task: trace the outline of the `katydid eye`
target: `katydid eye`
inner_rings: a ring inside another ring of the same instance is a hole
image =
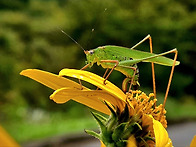
[[[94,52],[95,51],[91,50],[88,52],[92,55]]]

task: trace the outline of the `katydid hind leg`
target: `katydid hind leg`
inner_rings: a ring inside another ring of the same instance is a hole
[[[154,64],[155,63],[151,62],[152,75],[153,83],[153,89],[154,97],[156,100],[156,88],[155,75]],[[150,52],[153,53],[152,43],[152,39],[150,35],[149,40],[150,48]],[[155,107],[156,105],[156,101],[154,105]]]
[[[165,55],[172,53],[176,53],[175,54],[173,61],[172,68],[171,70],[169,79],[167,88],[165,96],[165,100],[166,99],[168,94],[172,78],[173,74],[174,68],[176,65],[177,56],[178,52],[176,48],[174,49],[173,49],[169,51],[162,53],[158,54],[148,57],[140,59],[130,60],[128,60],[120,62],[119,63],[118,67],[119,66],[125,65],[127,67],[130,65],[134,64],[132,63],[137,63],[142,61],[154,58]]]
[[[148,39],[151,38],[150,34],[147,35],[147,36],[135,45],[132,47],[130,48],[133,49],[135,48],[144,42]]]
[[[160,56],[166,55],[171,53],[175,53],[175,54],[172,67],[170,74],[170,75],[166,91],[164,100],[163,105],[163,109],[164,109],[168,95],[172,79],[174,71],[174,70],[176,63],[178,53],[177,49],[173,49],[172,50],[153,56],[155,57],[151,56],[153,57],[148,57],[148,59]],[[152,40],[150,35],[147,35],[144,39],[131,48],[132,49],[139,45],[147,39],[149,39],[150,45],[150,50],[151,54],[153,50],[152,49]],[[155,95],[154,97],[156,98],[156,90],[155,79],[154,64],[155,63],[151,63],[152,67],[152,71],[153,83],[153,91]],[[162,109],[162,111],[161,114],[163,111]]]
[[[178,54],[178,52],[179,51],[175,50],[172,52],[175,53],[174,58],[173,66],[172,66],[169,78],[167,87],[164,99],[162,112],[161,113],[160,118],[161,120],[161,116],[163,113],[164,107],[165,109],[166,102],[168,95],[171,83],[173,75],[176,62]]]
[[[152,39],[149,33],[147,36],[135,45],[130,49],[133,49],[141,44],[145,41],[149,39],[150,51],[150,53],[153,53],[152,43]],[[156,88],[155,75],[154,64],[155,63],[151,62],[152,75],[153,83],[153,88],[154,98],[156,98]],[[156,103],[155,104],[156,106]]]

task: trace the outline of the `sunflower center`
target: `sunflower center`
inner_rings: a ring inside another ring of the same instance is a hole
[[[155,106],[157,99],[154,98],[154,94],[152,93],[151,93],[147,96],[145,93],[140,91],[141,90],[135,90],[137,91],[132,91],[132,92],[129,96],[127,100],[127,102],[131,104],[134,107],[136,115],[138,115],[141,119],[144,114],[151,115],[152,115],[155,120],[157,120],[162,123],[162,124],[166,129],[167,127],[167,123],[165,113],[166,115],[166,110],[164,109],[162,104]]]

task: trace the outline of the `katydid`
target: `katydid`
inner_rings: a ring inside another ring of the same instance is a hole
[[[166,66],[171,66],[172,68],[167,88],[165,97],[167,98],[172,77],[173,76],[174,66],[178,65],[181,63],[178,61],[176,61],[177,57],[177,49],[173,49],[169,51],[163,53],[157,54],[152,53],[152,43],[151,36],[147,35],[144,39],[137,44],[131,48],[129,48],[117,46],[108,45],[100,47],[87,51],[83,50],[86,55],[87,61],[86,60],[87,64],[81,69],[83,70],[87,68],[87,67],[91,67],[94,65],[93,64],[97,63],[97,65],[101,65],[102,67],[107,69],[104,75],[105,80],[104,81],[104,85],[105,83],[112,71],[115,70],[119,71],[125,75],[126,77],[122,84],[122,88],[125,93],[127,91],[127,83],[130,82],[130,85],[129,90],[131,89],[132,85],[137,87],[139,84],[138,80],[139,78],[139,71],[137,65],[137,63],[142,62],[151,62],[152,66],[153,88],[154,93],[156,98],[155,74],[154,71],[154,63]],[[149,39],[150,43],[150,52],[139,51],[134,49],[137,46],[143,42],[148,39]],[[175,53],[175,56],[173,60],[163,56],[170,53]],[[106,75],[108,69],[111,69],[107,76]]]
[[[154,54],[153,52],[152,43],[152,39],[150,35],[148,35],[138,43],[131,48],[129,48],[117,46],[108,45],[100,47],[87,51],[83,49],[81,45],[70,36],[68,34],[61,30],[65,35],[66,35],[73,41],[81,48],[82,48],[85,54],[87,59],[86,63],[88,63],[80,70],[83,70],[87,68],[87,67],[91,67],[96,63],[107,69],[103,77],[105,78],[103,85],[106,81],[114,69],[115,70],[119,71],[122,73],[126,76],[122,83],[122,89],[125,93],[127,90],[127,85],[130,81],[130,84],[128,92],[131,90],[132,85],[136,87],[140,86],[139,85],[139,71],[137,65],[137,63],[142,62],[151,62],[153,84],[153,86],[154,97],[156,98],[156,91],[155,78],[154,63],[166,66],[170,66],[172,67],[165,95],[163,106],[164,109],[166,101],[168,95],[171,82],[173,76],[174,68],[175,66],[180,64],[180,62],[175,60],[177,60],[177,58],[178,52],[176,48],[166,52],[158,54]],[[148,38],[149,40],[150,48],[150,52],[139,51],[134,49],[136,47],[142,43],[147,40]],[[171,53],[175,53],[174,59],[173,60],[163,56]],[[111,69],[109,73],[107,75],[108,69]],[[82,86],[80,79],[79,81]]]

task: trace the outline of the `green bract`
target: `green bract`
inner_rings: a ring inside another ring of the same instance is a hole
[[[88,130],[84,130],[87,131],[85,132],[97,138],[103,142],[107,147],[126,147],[128,142],[129,137],[134,136],[137,141],[139,147],[140,146],[148,146],[147,141],[150,140],[154,141],[154,140],[150,135],[147,130],[148,126],[146,126],[142,127],[142,122],[140,118],[136,115],[132,116],[129,115],[129,107],[127,104],[122,112],[121,113],[118,107],[113,107],[106,102],[105,101],[106,106],[110,109],[111,115],[107,118],[106,118],[101,115],[97,113],[92,112],[92,114],[95,119],[99,125],[100,127],[100,134],[97,133],[93,131]]]

